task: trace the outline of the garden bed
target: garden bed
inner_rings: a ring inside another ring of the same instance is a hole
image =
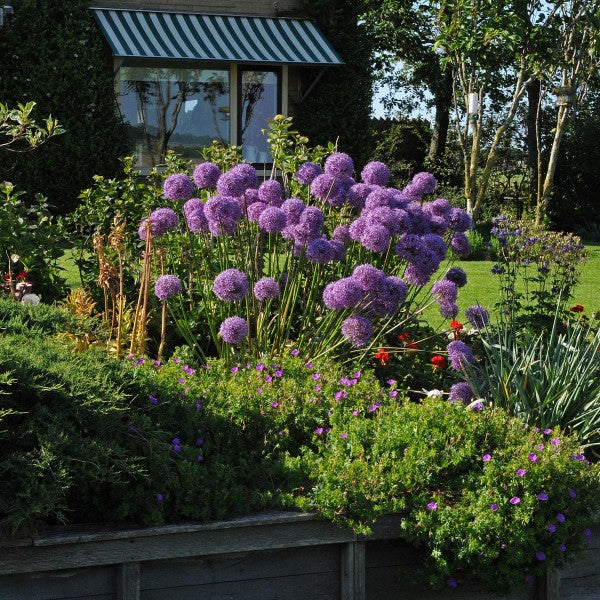
[[[358,536],[348,529],[342,529],[306,513],[268,512],[205,524],[186,524],[151,528],[110,530],[65,528],[31,538],[3,543],[0,565],[0,599],[5,600],[81,600],[85,599],[106,600],[219,598],[352,599],[418,598],[424,600],[450,597],[483,600],[499,597],[463,581],[455,590],[431,591],[425,576],[418,576],[424,560],[415,549],[397,538],[400,518],[391,516],[379,520],[370,536]],[[583,600],[597,598],[600,593],[600,547],[595,540],[576,563],[559,573],[553,573],[545,580],[505,599]]]

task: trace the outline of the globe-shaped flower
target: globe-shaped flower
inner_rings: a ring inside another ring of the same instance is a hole
[[[366,199],[370,193],[374,190],[374,186],[368,184],[362,183],[358,183],[351,186],[349,190],[347,191],[346,200],[349,205],[354,207],[363,208],[365,204]]]
[[[278,297],[280,293],[279,284],[274,278],[268,277],[263,277],[254,284],[253,294],[260,301],[272,300]]]
[[[457,316],[459,311],[459,307],[455,303],[451,301],[443,301],[439,303],[440,313],[443,318],[448,319],[453,319]]]
[[[437,183],[435,177],[431,174],[427,172],[421,172],[416,174],[415,175],[411,182],[413,185],[418,187],[421,191],[421,195],[429,194],[434,191]]]
[[[444,278],[455,283],[459,288],[464,286],[467,282],[467,276],[465,272],[462,268],[458,267],[451,267]]]
[[[329,283],[325,288],[323,294],[323,301],[326,306],[333,310],[341,310],[355,307],[360,303],[364,296],[364,292],[360,285],[355,279],[348,277]]]
[[[382,225],[367,225],[361,236],[360,241],[365,248],[377,253],[383,253],[388,249],[390,241],[390,233],[388,229]]]
[[[295,175],[296,179],[300,184],[305,185],[310,185],[315,178],[323,172],[320,166],[312,162],[304,162],[297,171]]]
[[[287,218],[287,225],[296,225],[299,221],[302,213],[306,207],[302,200],[295,198],[290,198],[292,199],[285,200],[281,206],[281,208],[285,214]]]
[[[182,289],[182,284],[178,277],[174,275],[163,275],[158,277],[155,283],[155,294],[159,300],[164,301],[177,294],[181,293]]]
[[[275,180],[266,180],[259,185],[258,192],[260,201],[273,206],[280,207],[283,202],[284,194],[283,187],[279,181]]]
[[[328,240],[321,238],[315,238],[307,245],[306,256],[312,262],[323,264],[330,262],[333,258],[333,250]]]
[[[288,220],[284,211],[274,206],[269,206],[263,211],[262,211],[258,219],[258,224],[260,228],[269,233],[280,233],[285,227]]]
[[[458,232],[466,232],[472,228],[472,220],[470,216],[463,209],[457,208],[452,208],[449,212],[447,216],[448,223],[451,230]]]
[[[248,220],[254,222],[258,222],[260,215],[268,208],[268,205],[264,203],[259,201],[252,204],[247,208],[247,212]]]
[[[221,324],[219,330],[219,336],[226,342],[232,344],[238,344],[242,342],[247,338],[249,331],[248,325],[245,319],[237,316],[233,316],[225,319]]]
[[[468,239],[464,233],[458,232],[452,237],[450,246],[453,252],[459,256],[463,258],[469,255],[470,251],[470,244]]]
[[[446,257],[447,251],[446,243],[442,237],[438,235],[433,233],[429,233],[422,236],[422,240],[425,246],[436,253],[440,260],[441,261]]]
[[[443,280],[435,282],[432,287],[432,294],[435,301],[441,304],[442,303],[455,302],[457,297],[458,290],[456,284],[444,278]]]
[[[384,206],[392,208],[395,203],[395,198],[393,190],[386,188],[374,188],[367,196],[365,200],[364,207],[367,210],[371,210],[375,208]]]
[[[331,237],[335,240],[342,241],[340,242],[346,243],[351,240],[350,233],[348,227],[339,225],[335,228]]]
[[[171,208],[158,208],[150,214],[150,218],[152,230],[152,235],[155,237],[160,237],[169,231],[176,229],[179,223],[177,215]]]
[[[233,174],[242,178],[246,189],[255,187],[257,182],[257,178],[256,169],[252,165],[245,163],[240,163],[231,168],[229,172]]]
[[[344,187],[336,177],[330,173],[325,173],[318,176],[312,181],[310,188],[311,194],[316,198],[320,200],[326,200],[331,203],[337,201],[337,198],[345,197],[346,191]]]
[[[388,168],[384,163],[377,161],[373,161],[366,164],[361,173],[361,178],[364,183],[385,186],[389,180],[390,172]]]
[[[166,178],[163,184],[163,192],[166,199],[173,200],[187,200],[193,196],[194,188],[194,184],[188,176],[184,174],[172,174]]]
[[[448,200],[442,198],[438,198],[426,204],[422,207],[427,213],[431,215],[435,215],[441,217],[446,217],[451,209],[452,208]]]
[[[386,278],[385,272],[369,264],[363,264],[358,266],[353,270],[352,277],[360,286],[363,291],[367,292],[379,289],[383,284]]]
[[[465,382],[458,382],[451,386],[448,399],[452,402],[459,401],[467,405],[474,397],[474,393],[469,383]]]
[[[341,241],[333,239],[328,241],[332,251],[332,257],[331,262],[341,262],[345,260],[347,251],[345,244]]]
[[[354,315],[344,320],[342,324],[341,331],[344,337],[355,347],[361,347],[366,345],[372,337],[373,330],[371,322],[365,317],[358,315]]]
[[[236,269],[228,269],[217,275],[213,283],[213,291],[218,298],[224,301],[230,302],[239,301],[246,297],[250,290],[250,286],[248,278],[246,274]]]
[[[424,248],[421,253],[412,260],[408,265],[404,273],[404,280],[412,285],[419,286],[425,285],[439,266],[439,258],[435,253],[427,248]]]
[[[385,227],[389,232],[390,236],[396,236],[399,232],[398,209],[393,209],[385,206],[381,206],[368,211],[365,217],[367,225],[380,225]]]
[[[396,253],[400,259],[409,262],[417,259],[422,253],[425,246],[420,236],[413,234],[404,234],[396,245]]]
[[[247,187],[244,173],[237,171],[230,170],[220,176],[217,182],[217,191],[220,196],[231,197],[235,197],[242,196]]]
[[[482,329],[486,327],[489,322],[489,314],[487,310],[483,307],[478,305],[472,305],[467,308],[465,312],[466,316],[473,328],[478,329]]]
[[[456,370],[462,370],[475,361],[471,349],[465,343],[460,340],[456,340],[449,343],[447,347],[448,355],[452,367]]]
[[[196,186],[201,189],[215,188],[218,180],[221,174],[219,167],[215,164],[211,162],[204,162],[197,165],[193,174],[193,179]]]
[[[183,211],[187,226],[192,233],[203,233],[208,232],[208,222],[204,212],[204,203],[199,198],[192,198],[186,202],[183,207]]]
[[[325,162],[325,173],[329,173],[335,177],[339,177],[344,175],[351,176],[354,169],[354,165],[352,159],[348,154],[341,152],[335,152],[328,157]]]

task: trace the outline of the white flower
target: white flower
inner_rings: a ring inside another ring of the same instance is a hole
[[[425,392],[428,398],[441,398],[443,395],[443,391],[442,391],[438,389],[433,389]]]
[[[22,297],[21,302],[25,304],[37,305],[40,303],[40,299],[38,295],[34,294],[26,294]]]

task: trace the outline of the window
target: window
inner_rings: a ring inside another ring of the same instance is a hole
[[[230,144],[230,95],[229,70],[221,68],[182,68],[151,66],[123,66],[120,70],[119,79],[121,112],[125,121],[130,127],[136,150],[138,167],[152,167],[161,163],[169,148],[187,158],[200,159],[200,148],[211,144],[215,139],[224,144]]]

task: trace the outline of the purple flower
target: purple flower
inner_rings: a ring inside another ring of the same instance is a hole
[[[186,174],[172,174],[166,178],[163,184],[163,192],[166,199],[173,200],[187,200],[192,197],[194,190],[194,184]]]
[[[348,227],[342,226],[337,226],[334,230],[332,235],[332,239],[344,243],[348,243],[351,239]]]
[[[228,269],[219,274],[214,280],[212,290],[219,299],[229,302],[239,301],[246,297],[250,290],[250,286],[248,278],[246,274],[236,269]]]
[[[424,247],[417,257],[412,260],[407,267],[404,274],[404,279],[409,283],[416,286],[421,286],[426,284],[439,266],[439,258],[434,252]]]
[[[436,502],[434,501],[427,504],[427,510],[432,511],[437,510],[438,506]]]
[[[290,352],[290,353],[292,356],[296,356],[301,352],[297,349],[292,349]]]
[[[300,200],[296,198],[290,198],[292,199],[285,200],[281,206],[281,210],[285,213],[287,219],[286,224],[287,226],[296,225],[298,224],[302,213],[306,207],[304,203]]]
[[[569,495],[572,499],[576,498],[577,494],[576,494],[575,490],[571,489],[569,491]]]
[[[333,259],[333,250],[328,240],[321,238],[314,239],[308,244],[306,252],[306,257],[312,262],[320,264],[326,264]]]
[[[379,290],[383,286],[386,276],[383,271],[367,263],[355,267],[352,274],[352,279],[358,283],[362,290],[366,292]]]
[[[149,399],[150,403],[156,405],[158,403],[158,399],[154,396],[153,395],[149,395]]]
[[[536,454],[530,453],[529,453],[528,457],[531,462],[537,462],[538,458]]]
[[[453,267],[448,270],[445,276],[445,280],[446,279],[453,282],[460,288],[467,284],[467,276],[464,270],[459,267]]]
[[[326,200],[333,205],[342,205],[346,196],[346,189],[339,180],[333,174],[325,173],[318,176],[312,181],[310,188],[311,194],[316,198],[322,200]]]
[[[396,252],[401,260],[409,261],[413,261],[417,259],[423,254],[424,244],[419,235],[411,234],[404,234],[396,245]]]
[[[365,346],[372,337],[373,331],[371,322],[365,317],[358,315],[353,315],[342,322],[341,331],[344,337],[355,347],[360,347]]]
[[[320,237],[320,231],[324,221],[324,216],[322,212],[319,208],[312,206],[308,206],[302,213],[298,225],[295,226],[294,233],[295,240],[301,244],[307,244],[314,239]]]
[[[555,533],[557,529],[555,525],[553,523],[549,523],[547,526],[547,530],[551,533]]]
[[[348,434],[344,432],[345,433],[343,433],[339,436],[343,439],[346,439],[348,436]]]
[[[444,279],[433,284],[432,289],[432,295],[436,302],[441,303],[453,303],[456,301],[458,290],[456,284],[446,279]]]
[[[354,207],[361,208],[365,206],[366,199],[369,194],[373,191],[373,186],[366,184],[362,183],[358,183],[351,186],[347,191],[346,200],[349,205]]]
[[[304,162],[296,172],[295,177],[298,182],[303,185],[310,185],[315,178],[323,172],[320,166],[312,162]]]
[[[530,574],[526,574],[525,576],[525,580],[527,584],[531,585],[535,582],[535,578]]]
[[[490,454],[484,454],[482,457],[482,461],[487,462],[491,461],[491,457],[492,458]]]
[[[490,509],[493,511],[497,511],[499,507],[498,508],[498,504],[494,503],[493,502],[490,506]]]
[[[438,198],[424,205],[423,208],[429,215],[440,217],[446,217],[451,209],[451,206],[448,200],[443,198]]]
[[[542,492],[541,492],[537,494],[537,498],[541,501],[547,501],[549,497],[548,496],[546,493]]]
[[[260,201],[272,206],[278,207],[282,206],[284,194],[283,188],[280,182],[273,179],[262,182],[258,189],[258,194]]]
[[[466,308],[465,315],[473,328],[479,329],[483,329],[489,322],[489,314],[487,310],[481,306],[477,305],[473,305]]]
[[[447,319],[453,319],[458,315],[459,309],[458,305],[452,302],[442,302],[439,304],[440,312],[441,316]]]
[[[248,206],[247,212],[248,220],[254,222],[258,222],[260,216],[268,207],[268,205],[262,202],[257,202]]]
[[[333,239],[328,241],[332,254],[331,262],[341,262],[345,260],[346,256],[346,247],[343,242]]]
[[[556,438],[554,439],[552,439],[550,443],[555,446],[560,444],[560,439]]]
[[[465,382],[458,382],[451,386],[448,399],[453,402],[456,401],[460,401],[466,404],[470,402],[474,397],[474,393],[469,383]]]
[[[558,513],[556,517],[556,520],[560,523],[564,523],[566,519],[565,515],[562,513]]]
[[[399,231],[398,209],[392,209],[388,207],[382,206],[368,211],[364,210],[362,211],[362,215],[366,220],[366,226],[380,225],[386,228],[391,236],[398,235]],[[406,214],[403,210],[402,213]]]
[[[361,244],[366,248],[377,253],[383,253],[388,249],[390,241],[390,233],[388,229],[382,225],[367,225],[361,235],[360,240]]]
[[[517,470],[516,473],[519,477],[523,477],[526,473],[526,469],[522,468],[521,468]]]
[[[219,335],[225,342],[233,344],[241,343],[247,337],[249,330],[246,320],[237,316],[233,316],[225,319],[221,324],[219,331]]]
[[[390,176],[390,172],[388,168],[384,163],[377,161],[373,161],[366,164],[361,173],[361,178],[364,183],[369,184],[384,186],[387,184]]]
[[[155,496],[156,500],[159,502],[163,501],[164,497],[163,494],[159,493],[158,492]]]
[[[440,236],[434,233],[430,233],[422,236],[421,240],[427,248],[433,251],[438,257],[441,261],[446,257],[447,251],[446,245],[444,239]]]
[[[263,277],[254,284],[254,296],[260,301],[272,300],[279,296],[279,284],[274,278],[268,277]]]
[[[252,165],[245,163],[240,163],[231,168],[229,172],[233,174],[237,177],[241,177],[243,179],[244,185],[246,189],[255,187],[257,182],[257,176],[256,169]]]
[[[172,230],[178,227],[179,221],[177,215],[171,208],[158,208],[150,214],[151,229],[153,237],[159,237]]]
[[[449,343],[447,347],[449,361],[452,367],[456,370],[464,370],[468,364],[472,364],[474,361],[473,355],[471,349],[465,343],[460,340],[456,340]]]
[[[333,282],[327,285],[323,293],[323,302],[329,309],[338,310],[353,308],[359,304],[363,297],[364,293],[360,285],[354,277],[348,277]]]
[[[178,277],[174,275],[163,275],[158,277],[155,283],[155,294],[159,300],[164,301],[177,294],[181,293],[182,289],[182,284]]]
[[[470,230],[472,227],[472,220],[470,216],[462,209],[458,208],[451,208],[448,214],[447,218],[450,229],[457,232],[464,232]]]
[[[228,220],[239,221],[242,216],[242,211],[237,201],[230,197],[217,195],[219,196],[211,196],[206,202],[204,206],[204,213],[207,219],[220,223]]]
[[[544,561],[546,558],[546,556],[544,552],[543,551],[540,551],[536,552],[536,557],[538,560],[539,561]]]
[[[447,581],[447,585],[448,587],[453,589],[457,588],[458,584],[457,580],[454,578],[449,578]]]
[[[263,211],[261,213],[258,219],[258,223],[259,227],[269,233],[277,233],[282,231],[285,227],[287,223],[287,218],[284,211],[274,206],[269,206]]]
[[[354,165],[352,159],[349,155],[342,152],[335,152],[328,157],[325,162],[325,173],[331,174],[335,177],[347,176],[351,176],[354,169]]]
[[[543,430],[543,433],[547,435],[550,435],[548,434],[552,433],[552,429],[551,428],[547,428]]]
[[[211,162],[205,162],[197,165],[193,174],[193,179],[196,186],[201,189],[214,188],[221,174],[219,167]]]
[[[509,500],[510,504],[515,505],[519,504],[521,500],[519,497],[514,496]]]
[[[183,211],[186,222],[189,229],[192,233],[203,233],[208,232],[208,222],[204,212],[204,203],[199,198],[192,198],[186,202],[183,207]]]
[[[244,174],[238,171],[237,172],[232,169],[232,170],[222,174],[219,178],[216,186],[217,192],[220,196],[231,197],[238,197],[243,195],[247,187]]]
[[[416,174],[415,174],[411,182],[413,185],[418,187],[421,191],[421,195],[433,193],[435,189],[437,183],[435,177],[431,174],[427,172],[421,172]]]
[[[567,550],[566,545],[563,543],[558,546],[559,551],[564,552]]]
[[[453,252],[460,257],[463,258],[468,256],[470,252],[470,246],[468,238],[462,233],[455,233],[451,240],[450,246]]]
[[[318,435],[319,435],[323,434],[324,430],[324,428],[322,427],[318,427],[320,428],[315,429],[315,433]]]

